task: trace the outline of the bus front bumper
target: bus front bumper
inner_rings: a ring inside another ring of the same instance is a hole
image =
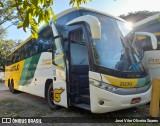
[[[148,91],[145,92],[140,94],[128,95],[120,95],[113,93],[110,92],[103,89],[102,89],[90,84],[90,92],[91,112],[94,113],[104,113],[119,110],[134,107],[140,105],[142,105],[148,103],[150,101],[151,91],[151,86]],[[133,98],[141,98],[141,100],[140,102],[135,104],[131,104],[131,102]]]

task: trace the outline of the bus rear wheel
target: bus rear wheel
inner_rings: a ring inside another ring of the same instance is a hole
[[[58,109],[58,106],[54,104],[53,97],[54,97],[53,88],[53,84],[51,83],[48,87],[47,91],[47,95],[46,99],[47,97],[47,101],[51,110],[55,110]]]
[[[9,84],[9,91],[12,92],[12,86],[13,85]]]
[[[9,88],[10,92],[15,93],[16,91],[14,88],[14,81],[11,81],[10,86],[9,84]]]

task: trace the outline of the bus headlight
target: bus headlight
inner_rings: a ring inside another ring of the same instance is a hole
[[[90,80],[90,84],[91,84],[102,89],[112,92],[116,90],[118,88],[110,84],[105,83],[100,81],[94,80]]]

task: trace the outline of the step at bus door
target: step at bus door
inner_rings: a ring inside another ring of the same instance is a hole
[[[54,23],[52,23],[52,28],[54,36],[55,40],[54,38],[52,55],[53,71],[53,93],[54,91],[53,95],[54,103],[61,106],[68,107],[67,100],[67,93],[66,76],[66,72],[64,62],[64,53],[62,47],[61,41],[61,37],[59,37],[59,35],[57,31],[56,27]]]

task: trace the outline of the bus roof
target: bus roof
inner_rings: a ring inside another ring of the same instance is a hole
[[[84,10],[93,12],[103,14],[101,15],[106,15],[106,16],[114,18],[118,20],[124,21],[124,20],[118,17],[117,17],[105,12],[93,9],[81,7],[78,9],[75,7],[68,9],[56,15],[57,19],[71,12],[73,12],[79,10]]]
[[[64,11],[63,11],[56,15],[57,20],[58,19],[69,13],[80,10],[84,10],[93,12],[108,16],[109,17],[111,17],[118,20],[125,22],[126,21],[118,17],[112,15],[105,12],[100,11],[92,9],[82,7],[81,6],[78,10],[77,7],[73,7],[73,8],[68,9]],[[7,56],[9,56],[10,55],[18,49],[29,41],[32,37],[31,36],[29,37],[23,42],[12,52]],[[44,27],[45,26],[42,26],[39,31],[40,32]]]
[[[133,28],[137,28],[138,27],[149,23],[160,18],[160,13],[158,13],[145,19],[138,22],[133,25]]]

